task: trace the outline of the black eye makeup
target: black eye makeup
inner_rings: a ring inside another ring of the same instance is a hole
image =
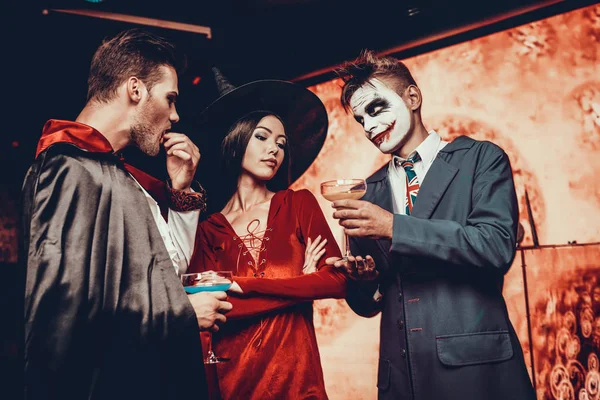
[[[365,109],[365,112],[372,116],[379,114],[379,113],[388,109],[390,105],[388,101],[384,99],[380,98],[377,98],[370,102]]]

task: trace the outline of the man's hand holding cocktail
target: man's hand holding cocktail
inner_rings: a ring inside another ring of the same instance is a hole
[[[206,331],[217,332],[220,325],[226,322],[225,314],[233,308],[231,303],[226,301],[227,299],[227,293],[220,291],[216,291],[214,292],[201,292],[188,295],[188,297],[193,307],[196,314],[199,326],[201,331]]]
[[[326,260],[326,264],[334,266],[343,270],[347,276],[354,280],[359,280],[372,281],[378,278],[378,272],[375,267],[375,262],[371,256],[367,255],[366,257],[349,255],[347,260],[336,257],[331,257]]]
[[[394,218],[393,214],[367,201],[359,200],[340,200],[332,202],[332,207],[336,209],[333,215],[334,218],[339,220],[339,224],[344,227],[344,231],[348,236],[355,237],[360,237],[372,239],[392,239]]]

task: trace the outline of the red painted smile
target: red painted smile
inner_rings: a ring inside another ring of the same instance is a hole
[[[371,138],[371,140],[375,145],[379,147],[383,142],[388,140],[391,133],[395,125],[395,120],[388,128],[375,136],[375,137]]]

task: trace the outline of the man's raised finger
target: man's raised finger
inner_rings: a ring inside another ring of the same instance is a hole
[[[164,142],[162,143],[166,146],[171,146],[176,143],[178,143],[190,141],[188,137],[186,135],[178,133],[172,132],[165,134],[163,137]]]
[[[192,153],[191,149],[188,147],[190,146],[185,143],[176,143],[171,146],[165,146],[168,155],[173,154],[174,151],[179,150],[183,151],[187,153]]]

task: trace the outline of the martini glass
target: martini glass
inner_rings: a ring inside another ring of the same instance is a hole
[[[207,271],[209,272],[182,274],[181,279],[185,291],[189,294],[203,292],[226,291],[231,287],[233,281],[232,277],[233,275],[232,271]],[[231,359],[216,356],[212,349],[212,334],[209,333],[210,336],[209,345],[207,356],[204,360],[204,364],[216,364],[229,361]]]
[[[322,182],[321,185],[321,193],[325,199],[332,201],[348,199],[352,199],[359,200],[366,192],[367,185],[365,179],[338,179]],[[343,259],[347,260],[350,254],[350,245],[348,237],[345,233],[344,235],[345,245],[345,253]]]

